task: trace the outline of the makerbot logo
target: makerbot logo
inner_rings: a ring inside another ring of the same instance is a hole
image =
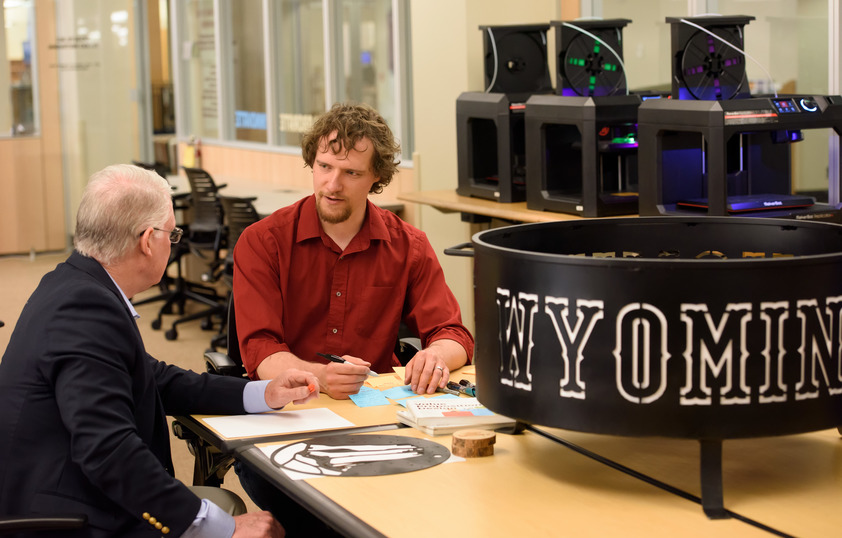
[[[761,302],[756,310],[751,303],[729,303],[718,316],[705,303],[681,303],[679,320],[670,321],[656,305],[641,302],[622,305],[613,320],[613,356],[616,390],[625,400],[638,404],[654,403],[667,393],[669,361],[683,360],[685,367],[678,398],[680,405],[712,405],[716,399],[720,405],[745,405],[750,404],[753,390],[758,403],[784,402],[791,392],[796,400],[818,398],[823,386],[830,396],[842,393],[842,296],[826,297],[822,307],[818,299]],[[563,373],[559,381],[559,395],[563,398],[587,399],[587,380],[582,377],[582,364],[595,354],[588,351],[597,345],[591,338],[598,324],[607,322],[604,301],[545,296],[498,288],[496,296],[499,317],[500,383],[526,392],[533,389],[534,328],[537,322],[549,322],[559,345]],[[793,391],[789,391],[784,374],[784,362],[787,349],[797,350],[798,374]],[[669,352],[670,323],[680,323],[685,334],[681,357],[672,357]],[[748,323],[760,322],[763,333],[762,344],[749,349]],[[747,381],[748,368],[758,369],[763,382],[752,387]],[[797,321],[798,331],[784,331],[792,316]],[[749,362],[749,356],[760,357],[760,361]]]

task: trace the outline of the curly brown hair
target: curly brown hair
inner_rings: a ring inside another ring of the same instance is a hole
[[[330,150],[335,154],[345,151],[346,156],[350,149],[355,148],[357,143],[365,138],[372,142],[374,149],[371,165],[372,172],[378,180],[371,186],[370,193],[380,193],[390,183],[399,163],[400,147],[387,123],[379,113],[367,104],[337,103],[327,112],[318,118],[302,139],[302,155],[307,166],[312,168],[318,151],[325,148],[323,140],[330,145]],[[335,140],[327,141],[325,138],[336,132]]]

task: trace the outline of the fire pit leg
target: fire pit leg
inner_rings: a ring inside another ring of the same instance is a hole
[[[699,440],[700,444],[701,468],[701,486],[702,508],[709,519],[725,519],[730,517],[724,507],[723,498],[722,475],[722,440],[704,440]]]

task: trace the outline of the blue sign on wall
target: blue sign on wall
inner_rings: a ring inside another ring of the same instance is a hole
[[[266,113],[243,111],[235,111],[235,124],[236,128],[253,129],[266,130]]]

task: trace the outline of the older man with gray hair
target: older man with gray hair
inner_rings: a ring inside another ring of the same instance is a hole
[[[93,175],[86,188],[77,215],[75,252],[44,277],[22,311],[0,365],[0,511],[0,515],[84,514],[88,521],[83,536],[283,536],[283,528],[268,512],[231,516],[208,499],[201,499],[173,476],[166,414],[237,414],[278,409],[290,402],[301,403],[319,395],[317,376],[298,370],[290,370],[270,380],[255,382],[188,371],[158,361],[146,353],[129,298],[159,282],[167,265],[172,244],[180,241],[181,231],[176,227],[168,183],[154,173],[129,165],[113,165]]]

